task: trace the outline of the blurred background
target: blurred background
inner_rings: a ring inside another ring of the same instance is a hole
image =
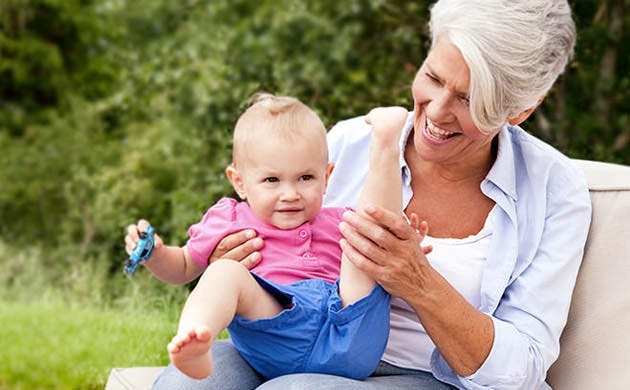
[[[223,172],[230,159],[231,129],[250,96],[260,90],[296,96],[320,113],[327,127],[380,105],[411,105],[410,83],[428,48],[426,25],[430,1],[349,0],[296,1],[292,0],[179,0],[0,0],[0,388],[102,388],[111,367],[167,364],[165,346],[175,330],[178,315],[190,286],[168,286],[152,279],[144,269],[131,279],[122,274],[125,226],[141,217],[149,219],[168,244],[184,244],[188,229],[218,197],[233,194]],[[579,34],[575,56],[568,69],[524,128],[572,157],[630,164],[630,47],[626,0],[573,0],[572,5]]]

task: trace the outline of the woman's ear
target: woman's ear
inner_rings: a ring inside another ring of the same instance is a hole
[[[235,191],[242,200],[246,200],[247,196],[242,178],[237,169],[233,165],[229,165],[225,170],[226,176],[227,176]]]
[[[544,99],[544,97],[541,97],[534,106],[531,107],[523,111],[514,117],[509,119],[508,123],[513,126],[518,125],[526,120],[535,110],[542,102]]]

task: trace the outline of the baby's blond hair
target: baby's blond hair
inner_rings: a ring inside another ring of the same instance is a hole
[[[277,96],[267,93],[256,93],[250,101],[250,105],[239,118],[234,128],[232,157],[234,166],[246,156],[247,147],[256,147],[250,142],[258,136],[282,138],[288,142],[302,138],[308,138],[321,143],[326,162],[328,158],[326,140],[326,128],[316,113],[296,98],[287,96]]]

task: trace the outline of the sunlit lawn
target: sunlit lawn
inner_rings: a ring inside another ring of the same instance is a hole
[[[68,389],[103,388],[111,367],[127,367],[137,365],[165,365],[168,360],[165,347],[176,328],[177,319],[161,313],[134,313],[130,311],[101,311],[87,307],[68,307],[61,304],[41,303],[14,303],[0,300],[0,389],[34,389],[49,388]]]

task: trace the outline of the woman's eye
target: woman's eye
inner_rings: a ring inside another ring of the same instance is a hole
[[[264,182],[273,183],[277,182],[280,180],[276,177],[268,177],[264,179]]]
[[[313,175],[303,175],[299,177],[301,181],[305,181],[312,180],[314,178]]]
[[[436,77],[433,75],[429,73],[425,73],[426,77],[427,77],[433,82],[439,84],[441,84],[440,80]]]

